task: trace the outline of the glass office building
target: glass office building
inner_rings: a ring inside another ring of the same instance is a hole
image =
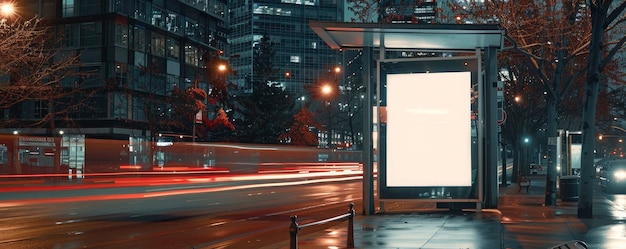
[[[22,19],[26,20],[36,15],[51,23],[62,42],[61,47],[65,52],[80,53],[81,71],[89,72],[89,78],[70,79],[78,82],[83,89],[99,89],[88,98],[89,103],[78,107],[64,118],[72,122],[56,121],[56,129],[74,129],[79,133],[92,137],[127,139],[134,136],[143,137],[151,136],[149,125],[152,114],[146,112],[146,105],[166,116],[170,109],[165,101],[157,102],[152,100],[166,98],[175,87],[184,89],[194,84],[208,91],[204,69],[203,55],[226,49],[228,29],[227,0],[67,0],[27,0],[14,3]],[[3,110],[3,119],[21,120],[26,122],[40,120],[48,111],[45,101],[28,101]],[[50,129],[20,128],[22,134],[41,135],[52,135]]]
[[[275,56],[273,62],[275,70],[273,79],[284,87],[290,93],[295,95],[304,94],[304,85],[313,84],[328,76],[328,70],[341,64],[340,52],[331,50],[309,27],[309,21],[343,21],[344,1],[339,0],[229,0],[231,31],[229,38],[229,45],[228,54],[240,56],[230,61],[233,69],[237,70],[237,75],[230,78],[244,91],[251,91],[250,80],[254,74],[253,67],[254,46],[258,43],[263,35],[268,35],[274,44]]]
[[[437,4],[437,0],[406,1],[400,0],[384,0],[380,1],[379,16],[379,20],[390,23],[402,23],[425,24],[436,23],[438,7]],[[441,9],[446,9],[446,6],[441,5]]]

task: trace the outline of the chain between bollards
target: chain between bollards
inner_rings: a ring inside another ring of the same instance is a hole
[[[355,215],[354,204],[350,202],[348,213],[327,219],[306,224],[298,225],[296,215],[291,216],[291,223],[289,228],[290,238],[290,249],[298,249],[298,242],[297,237],[298,231],[302,228],[327,223],[327,222],[340,220],[346,218],[348,219],[347,238],[346,244],[347,248],[354,248],[354,219]]]

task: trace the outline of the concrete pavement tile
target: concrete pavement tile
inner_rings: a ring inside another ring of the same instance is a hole
[[[518,193],[515,184],[501,188],[497,212],[490,212],[484,209],[483,213],[467,212],[453,212],[437,210],[404,211],[409,213],[402,212],[364,216],[357,215],[354,225],[355,248],[370,249],[405,249],[420,248],[424,249],[457,248],[508,248],[515,249],[538,248],[550,248],[556,245],[574,240],[586,241],[590,248],[609,249],[626,248],[626,211],[623,204],[617,203],[620,199],[594,198],[594,219],[580,219],[576,217],[578,202],[565,202],[557,199],[557,206],[544,206],[545,176],[533,177],[533,184],[527,193],[524,189]],[[346,248],[341,236],[347,236],[345,226],[343,225],[318,233],[300,237],[299,249],[326,248],[332,249]],[[282,243],[283,247],[267,247],[263,249],[288,248],[288,243]],[[407,203],[397,207],[410,207]]]
[[[626,248],[626,224],[612,224],[598,227],[593,229],[587,233],[583,240],[588,244],[589,248],[616,249],[621,249]]]
[[[562,222],[554,223],[548,222],[526,222],[526,223],[504,224],[504,244],[508,248],[548,248],[557,244],[558,244],[573,240],[580,240],[585,239],[579,235],[581,234],[572,234],[568,223]]]

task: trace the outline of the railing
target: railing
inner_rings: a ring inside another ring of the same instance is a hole
[[[297,235],[300,229],[317,225],[319,225],[334,221],[342,220],[348,218],[347,244],[347,248],[354,248],[354,232],[353,228],[355,215],[354,204],[350,202],[348,213],[322,220],[301,225],[297,225],[297,216],[295,215],[291,216],[291,224],[289,229],[290,237],[290,249],[298,249],[298,244]]]
[[[587,249],[588,247],[588,245],[583,241],[577,240],[573,240],[568,242],[566,242],[552,247],[549,249]]]

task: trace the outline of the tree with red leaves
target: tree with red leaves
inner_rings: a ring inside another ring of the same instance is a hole
[[[217,115],[213,120],[207,120],[205,123],[209,129],[215,130],[221,127],[227,128],[228,129],[232,131],[236,130],[235,129],[234,125],[229,121],[228,117],[223,109],[224,108],[219,108]]]
[[[199,96],[195,99],[201,100],[203,105],[197,105],[200,107],[199,111],[202,112],[202,125],[195,126],[196,130],[196,136],[206,141],[220,141],[230,137],[229,132],[235,131],[235,127],[231,122],[225,109],[228,110],[233,104],[229,94],[230,90],[236,86],[228,81],[228,75],[234,73],[231,67],[228,59],[224,57],[222,50],[206,52],[203,56],[205,63],[205,69],[204,73],[205,78],[208,82],[208,93],[203,89],[198,88],[196,83],[193,88],[204,93],[204,96]],[[205,102],[209,105],[204,105]]]
[[[312,131],[312,127],[322,127],[319,123],[315,121],[314,117],[314,113],[310,111],[307,107],[303,107],[299,112],[294,115],[294,122],[292,126],[285,132],[280,135],[280,140],[285,143],[293,145],[312,146],[317,146],[319,143],[317,135]]]

